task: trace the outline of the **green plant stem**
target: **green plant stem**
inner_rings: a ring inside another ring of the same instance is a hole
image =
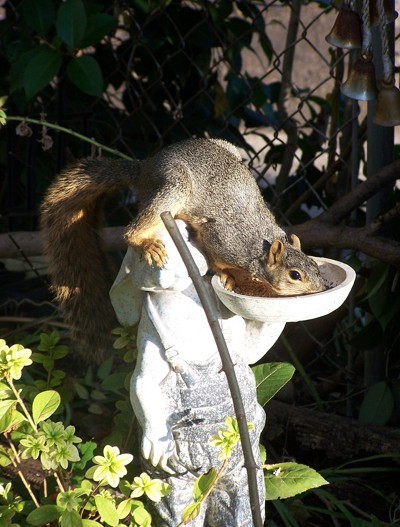
[[[50,383],[53,369],[54,369],[55,362],[54,355],[54,349],[50,352],[51,364],[48,368],[44,368],[47,370],[47,377],[46,384],[48,389],[50,389]]]
[[[61,480],[60,476],[57,471],[54,471],[53,474],[54,477],[61,492],[65,492],[65,488],[62,481]]]
[[[213,483],[207,491],[198,502],[196,501],[194,502],[199,504],[200,505],[205,501],[212,491],[221,477],[228,463],[229,459],[225,459],[219,470]],[[183,519],[177,526],[178,527],[182,527],[186,523]]]
[[[8,375],[5,376],[6,381],[10,387],[13,392],[14,395],[30,425],[31,425],[33,429],[37,434],[38,430],[37,427],[27,409],[25,405],[23,400],[22,400],[18,391],[15,387],[11,378],[10,379]]]
[[[123,451],[126,451],[129,445],[133,432],[135,424],[136,424],[134,420],[132,420],[131,424],[130,424],[128,432],[126,436],[126,438],[123,445]]]
[[[80,515],[81,518],[83,518],[84,510],[85,512],[85,507],[88,502],[93,495],[94,497],[94,493],[100,488],[102,482],[99,482],[97,486],[93,489],[92,490],[86,498],[81,508]]]
[[[122,153],[118,150],[107,147],[107,146],[70,129],[64,127],[60,125],[43,120],[20,116],[7,116],[7,121],[26,122],[32,124],[36,124],[47,127],[56,131],[65,133],[90,144],[97,148],[99,148],[103,151],[113,154],[123,159],[132,160],[132,157]]]
[[[220,479],[228,463],[229,459],[225,459],[218,472],[214,482],[213,483],[204,495],[201,501],[201,502],[205,501],[210,494],[217,483]]]
[[[18,391],[15,387],[12,380],[6,375],[6,380],[17,400],[25,416],[35,432],[37,433],[38,429],[27,409],[23,401],[20,396]],[[64,491],[64,487],[59,476],[55,470],[53,474],[61,491]]]
[[[18,452],[13,443],[8,436],[4,434],[10,447],[13,452],[15,459],[11,458],[11,461],[13,465],[17,470],[18,475],[28,492],[32,499],[36,507],[39,508],[40,504],[37,499],[31,488],[30,483],[26,479],[23,473],[19,468],[20,462],[20,458]],[[16,463],[15,458],[17,461]]]

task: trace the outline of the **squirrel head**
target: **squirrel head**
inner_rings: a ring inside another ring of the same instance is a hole
[[[292,234],[287,243],[277,239],[270,245],[269,249],[263,257],[263,261],[266,278],[280,296],[287,296],[318,292],[326,289],[324,282],[316,262],[302,252],[300,240],[296,235]]]

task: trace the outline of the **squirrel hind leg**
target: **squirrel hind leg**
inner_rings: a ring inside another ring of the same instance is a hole
[[[162,241],[156,238],[144,238],[135,242],[135,246],[139,249],[147,263],[150,266],[156,265],[158,268],[162,268],[167,261],[168,257],[165,247]]]
[[[133,228],[129,228],[125,235],[128,244],[140,252],[149,266],[155,265],[161,269],[167,261],[168,257],[164,244],[157,236],[157,232],[159,232],[163,224],[160,222],[138,232]]]
[[[140,252],[143,256],[146,262],[151,266],[155,265],[159,268],[163,267],[167,261],[168,257],[164,244],[159,238],[159,234],[165,227],[160,215],[162,211],[160,213],[151,206],[141,210],[138,215],[129,226],[125,234],[125,238],[128,244]],[[178,204],[174,207],[169,207],[172,215],[176,214],[179,209]]]

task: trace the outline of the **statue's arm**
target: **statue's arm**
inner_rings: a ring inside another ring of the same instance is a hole
[[[253,364],[260,360],[274,344],[284,329],[285,323],[267,323],[250,320],[246,320],[245,339],[245,344],[240,351],[243,355],[243,359],[249,364]]]
[[[143,430],[142,447],[142,454],[144,458],[149,460],[154,466],[159,466],[163,469],[169,471],[166,465],[169,458],[174,452],[174,445],[165,406],[165,396],[162,392],[160,385],[169,372],[169,366],[163,357],[163,351],[154,337],[149,335],[147,339],[142,339],[143,344],[140,348],[138,360],[131,382],[130,397],[134,412]]]

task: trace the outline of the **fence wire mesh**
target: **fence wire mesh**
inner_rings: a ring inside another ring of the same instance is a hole
[[[367,103],[359,103],[344,97],[340,90],[355,57],[353,52],[330,46],[325,39],[336,19],[338,3],[324,1],[184,2],[99,2],[100,7],[119,21],[111,37],[104,38],[96,45],[82,48],[77,55],[95,56],[101,68],[104,91],[97,97],[83,93],[68,75],[68,68],[64,62],[56,77],[33,98],[22,104],[18,102],[18,93],[22,90],[24,62],[19,61],[19,47],[26,46],[27,35],[17,43],[13,38],[14,28],[24,16],[24,3],[10,0],[2,4],[0,35],[3,44],[0,57],[9,77],[2,81],[3,89],[11,85],[12,91],[8,104],[8,115],[22,115],[60,125],[129,156],[142,158],[175,141],[194,136],[222,137],[237,144],[277,216],[285,223],[297,223],[326,209],[365,173],[365,139],[367,132]],[[1,162],[4,173],[2,189],[2,232],[38,229],[38,207],[45,188],[59,170],[75,158],[100,153],[90,142],[83,142],[79,137],[27,122],[17,126],[11,122],[1,132],[2,149]],[[126,202],[119,200],[107,220],[119,224]],[[398,42],[398,32],[393,21],[387,26],[393,53]],[[378,27],[373,27],[373,38],[379,42]]]

